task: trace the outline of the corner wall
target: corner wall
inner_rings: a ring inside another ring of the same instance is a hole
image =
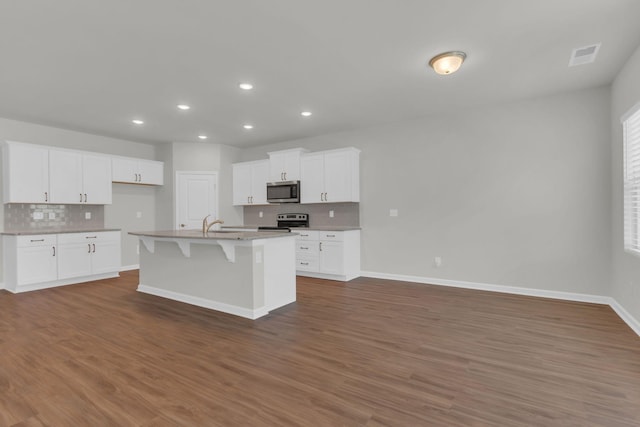
[[[350,146],[361,149],[361,184],[362,270],[379,273],[597,295],[610,295],[610,194],[611,182],[610,141],[610,92],[608,88],[597,88],[541,98],[444,114],[386,126],[292,141],[244,150],[243,160],[266,158],[268,151],[302,146],[314,151]],[[399,217],[389,217],[389,209],[399,209]],[[442,267],[436,267],[433,260],[442,256]]]
[[[612,295],[628,314],[635,318],[636,322],[640,321],[640,257],[624,252],[623,227],[623,145],[622,125],[619,119],[640,100],[640,46],[623,68],[612,84],[611,109],[611,118],[612,186],[611,190],[612,196],[610,201],[612,212],[612,262],[613,266]]]

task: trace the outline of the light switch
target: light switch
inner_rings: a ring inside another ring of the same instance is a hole
[[[398,210],[396,209],[390,209],[389,215],[391,216],[389,217],[398,217]]]
[[[91,212],[85,212],[85,219],[87,220],[91,219]]]
[[[329,217],[332,218],[334,217],[334,210],[330,210],[329,213]]]
[[[40,220],[44,219],[44,213],[42,212],[33,212],[33,219],[36,220]]]
[[[259,218],[263,218],[263,211],[259,211]]]

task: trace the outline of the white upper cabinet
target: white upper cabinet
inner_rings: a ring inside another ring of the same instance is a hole
[[[268,179],[269,169],[269,160],[259,160],[261,161],[246,162],[233,164],[233,205],[246,205],[267,204],[266,195],[266,184]]]
[[[83,154],[83,186],[84,202],[88,204],[112,204],[112,171],[111,158],[103,155]]]
[[[80,152],[61,150],[49,150],[49,172],[50,202],[68,204],[112,204],[111,161],[108,156],[96,155]]]
[[[359,156],[360,150],[353,148],[341,149],[305,154],[301,158],[301,203],[316,203],[359,202]]]
[[[113,182],[140,184],[153,185],[163,185],[164,166],[163,162],[140,159],[123,157],[112,157],[112,178]]]
[[[48,167],[49,149],[28,144],[6,142],[3,146],[3,203],[46,203],[50,202],[49,191],[49,171]]]
[[[300,163],[301,155],[307,151],[306,149],[299,148],[268,153],[269,157],[269,182],[292,181],[300,180]]]

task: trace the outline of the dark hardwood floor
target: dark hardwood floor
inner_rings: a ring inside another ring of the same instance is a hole
[[[348,284],[298,277],[298,301],[255,322],[136,292],[137,272],[126,272],[121,278],[15,295],[0,290],[0,426],[510,426],[640,426],[640,339],[606,306],[362,278]]]

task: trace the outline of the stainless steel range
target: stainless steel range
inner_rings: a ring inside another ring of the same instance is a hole
[[[277,226],[273,227],[259,227],[258,230],[266,231],[270,230],[291,231],[291,228],[309,227],[309,215],[305,213],[288,213],[284,214],[277,214]]]

